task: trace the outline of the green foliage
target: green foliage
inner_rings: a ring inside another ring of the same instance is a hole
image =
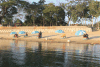
[[[2,22],[2,25],[5,25],[3,24],[7,25],[11,25],[12,19],[10,18],[11,19],[7,18],[3,18],[1,22]]]
[[[7,27],[8,23],[8,22],[6,18],[3,18],[2,25],[5,26],[6,25]]]
[[[79,21],[83,18],[91,18],[91,16],[98,17],[100,13],[100,6],[99,8],[100,4],[99,6],[100,3],[97,1],[83,0],[85,2],[81,2],[82,0],[78,0],[80,1],[76,2],[72,0],[69,2],[65,4],[63,3],[60,4],[60,6],[55,6],[54,3],[44,4],[45,2],[45,0],[40,0],[38,3],[34,2],[31,4],[25,1],[21,0],[8,0],[8,2],[6,2],[3,0],[2,1],[2,3],[0,3],[0,6],[2,6],[2,13],[1,11],[2,16],[0,16],[1,21],[4,18],[10,19],[14,16],[13,15],[17,13],[17,9],[20,8],[25,9],[23,10],[27,13],[26,18],[25,24],[22,25],[61,25],[59,24],[63,25],[65,22],[64,23],[65,19],[65,12],[64,10],[68,11],[66,13],[67,18],[68,16],[68,21],[72,21],[71,20],[75,23],[78,21]]]
[[[20,8],[24,9],[24,10],[27,14],[25,19],[27,20],[23,23],[18,19],[17,19],[16,23],[22,23],[22,25],[26,25],[30,26],[35,25],[49,25],[47,26],[52,25],[64,25],[66,24],[65,21],[65,12],[64,10],[68,11],[66,12],[66,16],[68,17],[68,22],[67,24],[69,24],[69,21],[73,21],[75,24],[77,21],[81,22],[79,21],[83,18],[91,18],[91,16],[95,17],[97,18],[100,14],[100,3],[99,1],[89,0],[78,0],[78,2],[76,2],[73,0],[72,0],[65,4],[64,3],[60,3],[60,6],[55,6],[54,3],[45,4],[45,0],[40,0],[38,3],[34,2],[31,4],[25,1],[21,0],[10,0],[6,1],[4,0],[0,0],[3,2],[0,2],[0,6],[2,10],[0,13],[0,24],[2,19],[3,21],[4,19],[3,23],[10,24],[8,23],[12,22],[13,15],[18,13],[17,12],[18,10],[16,9]]]
[[[5,18],[8,19],[10,19],[14,16],[12,15],[17,13],[17,8],[13,5],[15,5],[15,0],[11,0],[5,1],[6,0],[1,0],[2,2],[0,4],[1,9],[0,14],[0,23],[1,25],[1,20]]]
[[[14,1],[9,1],[0,3],[0,6],[10,7],[10,6],[14,5],[15,1],[13,0]]]
[[[17,23],[22,23],[22,21],[18,19],[14,22]]]
[[[28,25],[24,22],[23,24],[22,22],[22,26],[26,26]]]
[[[89,4],[89,11],[90,9],[89,13],[92,17],[92,20],[94,16],[96,19],[100,14],[100,2],[98,1],[91,1]],[[93,26],[93,21],[92,22],[92,28]]]
[[[51,25],[55,25],[59,24],[59,22],[64,20],[65,18],[65,14],[64,9],[59,6],[56,6],[52,3],[48,3],[50,4],[45,5],[45,9],[43,10],[44,16],[45,18],[46,16],[45,20],[46,20],[51,24],[49,25],[53,24]]]
[[[95,29],[96,28],[98,28],[98,23],[99,25],[99,29],[100,27],[100,21],[94,24]]]
[[[51,12],[52,15],[56,10],[55,5],[52,3],[50,3],[45,6],[45,10],[42,11],[45,13]]]
[[[91,3],[90,1],[89,7],[90,13],[89,11],[90,15],[91,15],[95,17],[98,17],[100,14],[100,2],[98,1],[92,1]]]
[[[24,10],[27,14],[25,18],[27,20],[23,23],[18,19],[17,18],[16,23],[22,23],[22,25],[26,25],[30,26],[35,25],[51,25],[49,24],[54,25],[60,25],[61,23],[61,26],[64,22],[65,17],[65,13],[63,7],[59,6],[55,6],[53,3],[45,4],[44,5],[45,1],[46,0],[40,0],[38,3],[34,2],[31,4],[25,1],[21,0],[10,0],[6,1],[4,0],[0,0],[3,2],[0,2],[0,4],[2,11],[0,13],[0,24],[2,19],[3,21],[3,19],[6,21],[2,23],[10,24],[12,21],[13,16],[15,13],[16,15],[18,10],[16,10],[20,8],[24,9]],[[5,17],[6,19],[4,19]]]
[[[99,2],[97,1],[93,1],[87,0],[87,3],[86,0],[83,1],[85,2],[81,2],[81,0],[77,2],[73,1],[69,1],[71,2],[65,4],[65,8],[67,11],[66,15],[67,15],[69,22],[68,20],[68,24],[71,19],[75,24],[78,20],[79,21],[83,18],[91,18],[92,16],[97,17],[98,17],[100,13],[100,9],[98,9],[99,7]],[[76,4],[75,5],[75,3],[76,3]]]

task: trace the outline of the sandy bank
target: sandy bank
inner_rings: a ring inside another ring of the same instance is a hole
[[[39,39],[37,38],[38,34],[34,34],[28,33],[29,36],[25,38],[24,39],[24,34],[18,36],[20,37],[16,38],[13,38],[13,35],[10,35],[10,33],[0,33],[0,39],[9,39],[13,40],[11,39],[22,40],[31,41],[44,42],[68,42],[69,39],[71,43],[78,43],[91,44],[100,44],[100,29],[99,31],[89,32],[88,35],[89,33],[89,38],[91,39],[87,40],[83,40],[83,37],[81,36],[75,36],[75,32],[67,32],[65,33],[67,38],[63,39],[61,39],[61,35],[64,33],[41,33],[43,34],[41,39]],[[45,39],[48,38],[48,40]]]

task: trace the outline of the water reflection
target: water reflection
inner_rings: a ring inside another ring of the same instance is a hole
[[[99,67],[100,65],[100,45],[81,44],[65,43],[52,43],[36,42],[30,42],[24,41],[12,40],[6,41],[8,40],[2,41],[4,40],[0,40],[1,44],[0,45],[0,67],[17,67],[21,66],[22,67],[27,67],[25,66],[30,67],[96,67],[94,66]]]
[[[14,45],[10,46],[13,47],[11,49],[12,53],[12,57],[14,60],[12,61],[19,65],[23,65],[25,62],[25,55],[26,57],[25,48],[25,44],[21,43],[19,42],[21,41],[14,40]]]

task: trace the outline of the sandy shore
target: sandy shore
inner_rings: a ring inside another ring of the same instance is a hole
[[[38,41],[43,42],[68,42],[69,39],[70,41],[70,42],[74,43],[78,43],[91,44],[100,44],[100,30],[98,31],[91,32],[87,33],[89,34],[89,40],[83,40],[83,36],[75,36],[75,32],[70,33],[72,32],[58,33],[42,33],[42,38],[40,39],[37,38],[38,34],[34,34],[28,33],[29,36],[25,38],[24,39],[24,34],[19,34],[19,37],[17,38],[13,38],[13,35],[10,35],[10,33],[0,33],[0,39],[14,39],[21,40],[32,41],[36,41],[40,42]],[[63,34],[66,34],[66,38],[65,39],[61,39],[61,35]],[[48,40],[45,39],[48,38]]]

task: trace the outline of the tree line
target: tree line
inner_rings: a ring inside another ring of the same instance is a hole
[[[99,26],[98,18],[100,15],[100,2],[96,0],[97,1],[91,0],[74,0],[76,1],[72,0],[70,1],[68,2],[70,3],[63,4],[65,3],[61,4],[64,9],[66,9],[67,12],[66,16],[67,14],[68,20],[68,25],[70,22],[71,21],[75,22],[74,23],[78,22],[83,23],[85,22],[86,25],[86,21],[89,21],[91,22],[91,26],[92,28],[94,24],[93,20],[94,18],[96,22],[97,19],[98,25],[98,29],[100,25]],[[87,20],[87,19],[88,19],[89,20]]]
[[[25,1],[19,0],[1,0],[0,7],[1,11],[0,12],[0,24],[13,24],[13,18],[14,16],[13,15],[18,13],[18,9],[22,9],[28,14],[25,16],[25,20],[26,19],[24,23],[21,23],[23,22],[19,19],[16,19],[16,21],[14,23],[20,23],[25,26],[34,26],[32,25],[36,26],[34,25],[43,26],[47,26],[62,25],[66,25],[65,18],[65,13],[64,9],[60,6],[56,6],[52,3],[47,4],[43,4],[46,2],[44,0],[40,0],[38,3],[34,2],[30,4],[30,3]],[[20,24],[16,24],[18,25]]]
[[[73,21],[74,23],[79,22],[84,23],[84,22],[86,23],[88,17],[88,21],[90,21],[92,25],[93,28],[93,19],[96,18],[94,19],[98,20],[97,18],[99,17],[100,13],[100,3],[99,1],[89,0],[66,0],[69,2],[67,3],[60,3],[60,5],[58,6],[54,5],[54,3],[45,4],[45,0],[40,0],[38,3],[34,2],[30,4],[30,3],[25,1],[19,0],[1,0],[0,5],[0,24],[9,24],[7,25],[11,24],[10,25],[14,23],[19,23],[20,23],[25,26],[31,26],[35,25],[42,26],[53,26],[62,25],[66,25],[70,23],[70,21]],[[24,23],[22,23],[23,22],[19,19],[18,19],[14,22],[13,21],[13,17],[14,17],[13,15],[18,13],[18,9],[22,9],[28,14],[25,16],[25,20],[26,19]],[[65,16],[69,17],[68,18],[67,24],[65,20]],[[99,27],[99,22],[98,24],[98,29]]]

